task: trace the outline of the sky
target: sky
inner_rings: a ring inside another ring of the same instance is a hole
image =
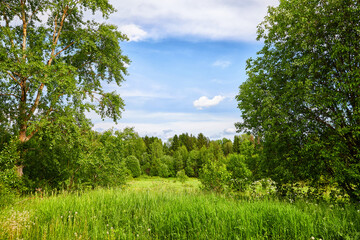
[[[105,90],[118,92],[125,102],[125,110],[120,121],[116,124],[110,119],[102,120],[94,114],[88,114],[94,124],[93,130],[102,131],[112,128],[116,130],[122,130],[126,127],[132,127],[141,136],[156,136],[165,141],[176,134],[188,133],[196,136],[201,133],[213,140],[225,138],[232,139],[236,132],[234,123],[241,121],[241,113],[237,106],[235,97],[238,93],[239,87],[246,79],[246,60],[251,57],[256,57],[256,52],[261,49],[262,43],[256,40],[257,25],[263,20],[267,12],[267,6],[274,6],[278,4],[277,0],[124,0],[120,1],[110,0],[111,4],[118,10],[106,22],[116,25],[120,31],[128,36],[129,41],[120,43],[123,53],[129,57],[131,62],[128,68],[129,75],[125,77],[126,81],[119,88],[116,84],[105,85]]]

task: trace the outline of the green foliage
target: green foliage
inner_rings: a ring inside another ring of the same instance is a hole
[[[0,1],[0,150],[7,151],[3,149],[4,139],[14,135],[20,142],[16,158],[6,160],[7,153],[3,152],[1,161],[7,161],[11,168],[6,165],[6,171],[2,171],[1,182],[7,186],[16,179],[10,176],[14,172],[12,168],[16,165],[20,177],[24,172],[23,181],[33,190],[37,188],[72,188],[76,186],[87,185],[92,187],[124,181],[124,163],[110,151],[108,156],[106,146],[97,140],[89,128],[89,123],[85,116],[85,111],[93,111],[103,118],[110,117],[116,122],[121,116],[124,105],[123,101],[116,92],[106,92],[104,86],[112,82],[119,86],[127,73],[126,67],[131,61],[122,53],[119,43],[128,39],[112,25],[85,20],[85,16],[90,10],[93,14],[100,13],[105,20],[115,10],[108,0],[62,1],[53,0],[17,1]]]
[[[19,176],[17,173],[17,169],[16,165],[18,162],[20,158],[19,151],[18,152],[19,145],[19,141],[15,139],[11,139],[9,143],[4,145],[4,147],[0,153],[0,182],[10,187],[11,188],[15,188],[17,187],[19,182],[20,182]]]
[[[170,150],[174,152],[178,149],[180,145],[178,135],[177,137],[176,133],[172,139],[170,139]]]
[[[141,174],[140,164],[138,159],[134,156],[132,155],[126,158],[126,166],[131,172],[132,177],[139,177]]]
[[[272,197],[274,197],[277,193],[278,195],[278,190],[276,184],[276,182],[269,178],[265,179],[262,179],[255,181],[250,184],[249,189],[251,196],[255,198],[262,197],[266,196],[267,198]]]
[[[162,177],[169,177],[169,176],[173,177],[175,176],[174,159],[174,158],[168,155],[165,155],[160,159],[161,163],[159,169],[159,176]]]
[[[0,208],[1,208],[12,203],[19,191],[25,190],[23,186],[23,182],[22,181],[17,173],[17,169],[16,164],[20,158],[18,149],[19,145],[19,140],[12,139],[9,143],[4,145],[4,148],[0,152]]]
[[[163,163],[160,163],[157,170],[157,175],[161,177],[164,177],[165,178],[170,176],[171,174],[171,173],[167,164]]]
[[[174,154],[174,164],[175,172],[177,172],[185,168],[186,161],[188,157],[188,152],[186,147],[184,146],[182,146],[178,148],[178,149]]]
[[[222,149],[225,156],[227,156],[233,152],[233,145],[231,141],[229,140],[224,138],[222,144]]]
[[[186,161],[186,166],[185,171],[187,176],[192,177],[198,177],[199,171],[199,170],[202,166],[200,165],[202,165],[200,161],[200,152],[197,150],[191,150],[193,151],[189,152],[188,157]]]
[[[204,164],[204,165],[200,171],[199,179],[201,182],[205,190],[211,190],[217,192],[223,192],[227,190],[229,186],[231,175],[227,170],[226,166],[223,162],[219,161],[209,161]]]
[[[237,96],[238,106],[242,113],[243,122],[236,124],[239,131],[251,131],[254,136],[259,136],[265,155],[261,164],[263,169],[268,169],[267,176],[280,183],[292,183],[303,180],[317,183],[321,178],[332,179],[355,201],[360,200],[360,95],[359,81],[360,77],[360,58],[359,25],[354,23],[360,22],[360,8],[358,2],[353,0],[345,1],[281,0],[279,7],[270,7],[267,17],[258,27],[258,39],[264,39],[264,46],[255,59],[249,59],[247,63],[248,80],[240,86],[240,91]]]
[[[1,209],[7,206],[12,204],[18,196],[18,194],[11,188],[7,185],[1,181],[0,182],[0,209]]]
[[[87,1],[17,1],[10,0],[0,2],[0,118],[4,125],[13,127],[16,134],[22,143],[27,142],[44,127],[55,123],[65,115],[75,117],[79,114],[92,110],[103,118],[109,117],[116,121],[120,118],[124,105],[123,101],[117,93],[104,91],[104,84],[114,82],[118,85],[123,81],[126,74],[126,66],[131,61],[123,55],[118,43],[128,38],[123,35],[112,25],[85,20],[85,13],[90,10],[94,13],[101,13],[105,19],[115,11],[107,0]]]
[[[210,142],[209,138],[205,137],[202,133],[199,133],[197,139],[197,148],[200,149],[203,147],[209,147]]]
[[[251,183],[253,179],[252,177],[252,173],[248,168],[245,162],[245,156],[243,155],[236,154],[232,154],[228,156],[227,161],[227,169],[231,174],[231,180],[230,180],[232,188],[239,191],[245,191],[250,183]]]
[[[123,184],[126,176],[125,162],[121,156],[120,148],[116,148],[122,143],[109,131],[100,135],[90,130],[90,126],[85,122],[77,122],[70,116],[65,115],[63,118],[58,120],[56,125],[48,125],[27,143],[29,149],[24,157],[25,161],[24,175],[29,181],[30,186],[33,191],[35,188],[50,189],[67,189],[69,190],[87,188],[93,188],[97,186],[103,186]]]
[[[188,179],[189,177],[186,175],[185,170],[181,170],[177,172],[176,177],[181,183],[185,183]]]

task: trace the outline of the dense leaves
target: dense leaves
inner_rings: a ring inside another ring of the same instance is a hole
[[[247,63],[248,80],[240,86],[240,91],[237,98],[244,122],[236,123],[239,130],[252,132],[256,136],[260,136],[264,150],[263,168],[269,169],[268,174],[279,182],[293,182],[301,180],[310,180],[315,183],[324,178],[335,182],[354,200],[360,200],[360,70],[360,9],[359,2],[354,0],[327,1],[299,0],[283,0],[278,7],[271,7],[263,23],[259,25],[259,39],[264,39],[264,46],[255,59],[249,59]]]
[[[11,129],[18,135],[21,142],[25,142],[29,140],[46,125],[52,124],[57,121],[58,117],[67,114],[82,113],[86,110],[93,110],[103,117],[110,117],[115,121],[120,118],[124,103],[118,94],[104,91],[104,84],[114,82],[118,85],[123,81],[129,59],[123,55],[119,45],[120,41],[126,40],[126,36],[117,31],[115,26],[85,20],[84,15],[93,12],[100,12],[106,19],[114,10],[107,0],[63,1],[45,1],[41,0],[29,1],[19,1],[5,0],[0,2],[0,116],[1,124]]]
[[[100,13],[105,19],[116,10],[105,0],[85,0],[81,1],[71,0],[62,1],[56,0],[38,0],[26,1],[5,0],[0,2],[0,148],[7,152],[6,147],[11,135],[20,140],[15,149],[19,153],[17,158],[7,159],[6,165],[13,165],[5,170],[9,171],[16,165],[16,172],[29,187],[71,188],[82,183],[90,186],[105,185],[124,181],[124,162],[113,156],[105,154],[107,149],[102,142],[97,140],[90,128],[89,122],[85,117],[85,111],[94,111],[103,118],[109,117],[116,121],[120,118],[124,105],[123,101],[117,93],[104,91],[106,84],[112,83],[119,86],[127,73],[126,66],[130,62],[127,56],[123,55],[119,43],[127,38],[112,25],[86,20],[85,15]]]

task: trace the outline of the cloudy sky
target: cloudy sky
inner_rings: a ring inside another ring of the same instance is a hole
[[[106,22],[117,25],[119,29],[129,37],[130,41],[121,43],[123,53],[133,61],[129,67],[129,75],[121,87],[114,85],[107,86],[108,90],[116,90],[122,97],[126,104],[122,119],[116,124],[109,120],[102,121],[94,115],[89,114],[93,121],[95,130],[101,131],[112,128],[121,130],[126,127],[132,127],[142,136],[156,136],[165,140],[175,134],[188,133],[196,136],[201,132],[212,139],[227,138],[232,138],[235,133],[234,123],[241,120],[235,97],[238,92],[239,85],[246,80],[246,59],[255,56],[257,51],[262,47],[262,43],[256,41],[256,27],[263,19],[266,14],[268,5],[277,5],[277,0],[124,0],[120,1],[110,0],[117,10]]]

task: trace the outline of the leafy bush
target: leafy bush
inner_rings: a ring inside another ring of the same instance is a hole
[[[169,177],[170,173],[170,172],[168,167],[169,166],[164,163],[160,163],[158,167],[158,176],[166,178],[167,177]]]
[[[222,192],[228,188],[229,181],[231,177],[231,175],[227,170],[226,165],[220,161],[208,161],[203,167],[200,172],[200,174],[199,178],[205,190],[213,190],[217,192]]]
[[[177,179],[182,183],[184,183],[188,180],[188,176],[186,174],[184,169],[179,171],[178,171],[176,175]]]
[[[228,157],[228,161],[227,168],[228,170],[231,174],[231,188],[232,188],[239,191],[245,191],[249,185],[252,181],[252,173],[248,168],[245,162],[245,157],[244,155],[236,154],[230,154]]]
[[[131,155],[126,158],[126,165],[127,169],[129,169],[131,173],[132,177],[137,178],[135,177],[139,177],[141,174],[140,164],[138,159],[135,156]]]
[[[166,155],[165,155],[161,157],[160,161],[161,161],[158,171],[158,175],[162,177],[167,177],[171,176],[174,177],[175,175],[174,162],[174,158],[170,156]]]
[[[16,164],[20,157],[18,149],[18,141],[14,139],[9,142],[9,143],[5,145],[3,149],[0,153],[0,207],[7,205],[12,203],[18,192],[25,190],[22,183],[21,178],[18,176]]]
[[[276,194],[277,192],[276,182],[274,181],[270,178],[265,178],[267,179],[262,179],[252,182],[249,187],[252,195],[255,197],[266,195],[268,196],[272,196]]]

